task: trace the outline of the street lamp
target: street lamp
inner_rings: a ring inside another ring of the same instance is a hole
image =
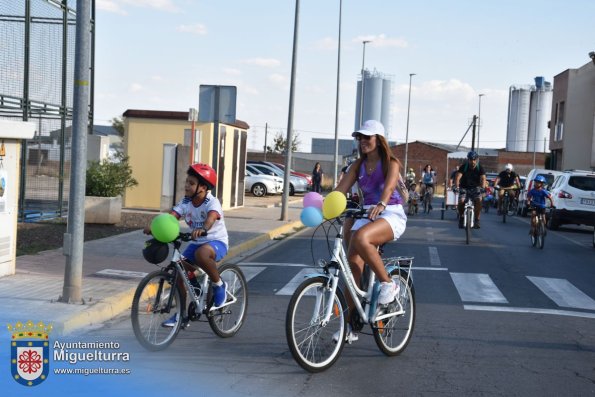
[[[299,24],[299,0],[296,0],[295,7],[295,16],[293,42],[292,60],[290,84],[289,107],[288,116],[287,139],[287,153],[285,161],[284,179],[282,201],[281,221],[288,221],[288,201],[289,187],[292,152],[292,148],[291,144],[293,141],[292,137],[294,108],[295,85],[297,58],[298,28]]]
[[[411,87],[412,77],[416,75],[415,73],[410,73],[409,75],[410,79],[409,84],[409,90],[408,101],[407,116],[406,135],[405,150],[404,172],[405,177],[408,169],[408,143],[409,121],[410,109],[411,91]]]
[[[338,43],[338,50],[337,69],[336,98],[335,121],[335,143],[334,162],[333,183],[333,187],[337,185],[338,154],[339,142],[338,133],[339,111],[339,104],[340,70],[341,48],[341,27],[342,5],[342,0],[340,0],[339,9],[339,20]]]
[[[479,152],[479,143],[480,135],[481,117],[481,98],[486,94],[479,94],[479,100],[478,119],[477,140],[477,149]]]
[[[363,42],[362,40],[363,46],[363,54],[362,59],[361,78],[362,78],[361,85],[360,110],[359,125],[360,129],[364,121],[363,120],[364,102],[364,98],[365,90],[364,92],[365,80],[365,69],[364,71],[365,63],[365,50],[366,44],[371,42],[371,40],[364,40]]]

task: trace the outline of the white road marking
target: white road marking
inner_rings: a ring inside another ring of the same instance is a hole
[[[427,236],[427,240],[430,242],[434,242],[435,240],[434,236],[434,232],[432,231],[426,231]]]
[[[249,262],[242,262],[237,264],[240,266],[277,266],[298,267],[312,267],[312,265],[305,264],[289,263],[269,263]]]
[[[502,312],[524,313],[539,314],[545,314],[566,316],[586,318],[595,319],[595,313],[591,313],[572,311],[550,309],[530,308],[494,306],[466,305],[463,306],[465,310],[485,311]]]
[[[296,289],[304,280],[306,275],[317,273],[317,269],[313,268],[307,268],[301,270],[282,288],[276,292],[276,295],[292,295]]]
[[[433,266],[440,267],[441,265],[440,259],[438,253],[437,247],[428,247],[429,251],[430,261],[430,265]]]
[[[452,279],[463,302],[503,303],[509,303],[503,295],[491,279],[488,274],[468,273],[450,273]]]
[[[266,267],[262,266],[263,267],[255,266],[241,266],[242,273],[243,273],[245,277],[247,282],[249,281],[260,273],[266,269]]]
[[[135,278],[142,278],[144,277],[149,273],[143,272],[127,271],[123,270],[113,269],[104,269],[95,273],[97,275],[116,277]]]
[[[576,308],[579,309],[595,310],[595,300],[594,300],[577,288],[566,279],[548,278],[528,276],[526,277],[534,284],[546,295],[560,307]]]

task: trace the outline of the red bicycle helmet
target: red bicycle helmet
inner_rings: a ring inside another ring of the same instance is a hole
[[[202,163],[196,163],[189,166],[187,173],[198,177],[200,181],[204,182],[207,186],[211,189],[216,186],[217,176],[215,170],[210,166],[206,164]]]

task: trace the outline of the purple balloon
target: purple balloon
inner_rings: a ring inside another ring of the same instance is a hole
[[[310,207],[314,207],[320,209],[322,209],[323,201],[324,199],[322,195],[316,192],[309,192],[304,196],[303,200],[303,204],[304,208]]]

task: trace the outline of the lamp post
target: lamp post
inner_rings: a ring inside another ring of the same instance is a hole
[[[291,71],[289,105],[287,135],[287,155],[285,161],[285,166],[283,190],[282,201],[281,221],[288,221],[288,203],[289,187],[292,152],[292,138],[293,122],[294,108],[295,86],[295,82],[297,59],[298,26],[299,24],[299,0],[296,0],[295,7],[295,16],[293,41],[292,62]]]
[[[361,83],[361,90],[360,105],[360,109],[359,126],[360,128],[363,123],[364,99],[365,89],[364,91],[365,83],[365,50],[366,44],[372,42],[369,40],[364,40],[363,42],[362,40],[363,46],[362,64],[361,75],[362,80]]]
[[[486,94],[479,94],[479,102],[478,117],[477,136],[477,150],[479,151],[480,130],[481,122],[481,98]]]
[[[335,124],[335,140],[334,163],[333,182],[333,186],[337,186],[338,151],[339,143],[338,133],[339,111],[339,103],[340,81],[340,70],[341,48],[341,28],[342,6],[342,0],[339,0],[339,19],[338,42],[338,48],[337,71],[336,94]]]
[[[405,153],[404,170],[403,172],[406,179],[406,176],[408,168],[408,143],[409,121],[410,109],[411,91],[411,87],[412,77],[416,75],[415,73],[410,73],[409,76],[410,77],[409,86],[408,104],[407,111],[407,117],[406,132]]]

